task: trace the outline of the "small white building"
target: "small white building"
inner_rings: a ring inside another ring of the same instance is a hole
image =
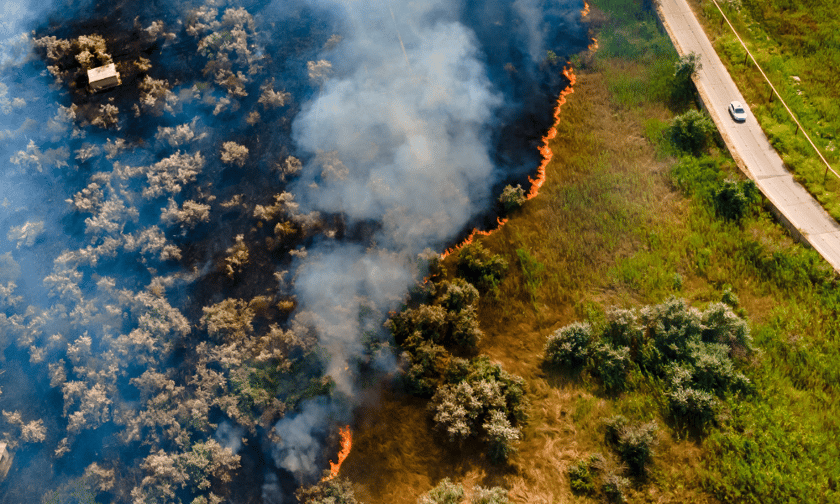
[[[8,473],[12,462],[12,457],[11,453],[7,450],[7,443],[3,442],[0,442],[0,482],[4,479]]]
[[[117,86],[121,84],[120,75],[117,71],[114,62],[106,65],[94,68],[87,71],[88,78],[90,89],[93,91],[97,91]]]

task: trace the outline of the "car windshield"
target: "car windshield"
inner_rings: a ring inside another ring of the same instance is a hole
[[[735,106],[734,108],[734,112],[737,113],[744,113],[744,109],[743,108],[739,106]]]

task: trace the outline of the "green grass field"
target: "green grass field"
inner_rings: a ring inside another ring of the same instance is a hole
[[[834,170],[840,172],[840,154],[837,150],[840,132],[840,83],[837,78],[837,69],[840,65],[840,3],[836,0],[814,1],[766,0],[720,0],[725,14],[769,78]],[[693,7],[717,51],[772,143],[795,176],[823,205],[832,216],[840,220],[840,180],[829,172],[826,179],[826,168],[802,134],[796,132],[796,127],[778,99],[770,100],[771,90],[750,60],[745,64],[745,51],[722,18],[718,10],[710,0],[692,0]]]

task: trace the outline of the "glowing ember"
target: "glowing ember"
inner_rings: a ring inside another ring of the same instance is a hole
[[[592,42],[588,47],[589,51],[593,52],[597,51],[599,47],[597,38],[591,37]]]
[[[554,124],[543,138],[543,144],[540,150],[543,160],[537,170],[537,174],[536,178],[529,177],[531,187],[526,199],[533,199],[539,192],[539,190],[545,181],[546,174],[545,171],[548,164],[554,155],[549,146],[549,141],[555,138],[557,134],[556,125],[559,120],[561,106],[566,103],[566,96],[574,92],[573,87],[576,81],[576,77],[571,67],[566,65],[563,72],[569,83],[567,87],[561,91],[554,112]]]
[[[583,17],[587,16],[590,11],[590,10],[589,6],[587,2],[584,2],[584,7],[581,11],[581,16]]]
[[[339,462],[335,463],[330,460],[330,475],[323,480],[326,481],[333,479],[338,475],[341,465],[351,452],[352,444],[352,432],[349,425],[343,428],[339,428],[339,431],[341,448],[337,456]]]

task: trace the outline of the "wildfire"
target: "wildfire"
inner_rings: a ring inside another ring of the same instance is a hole
[[[454,252],[472,243],[477,236],[486,236],[499,229],[506,223],[508,219],[501,219],[497,217],[497,227],[492,230],[485,231],[474,228],[467,238],[459,244],[447,250],[441,254],[441,261]]]
[[[588,3],[584,1],[584,8],[579,12],[581,12],[581,16],[584,17],[588,15],[590,11],[590,9]]]
[[[538,193],[546,178],[546,167],[553,157],[553,153],[549,146],[549,141],[553,139],[557,136],[557,132],[556,125],[559,120],[559,116],[562,105],[566,103],[566,96],[573,92],[573,86],[576,81],[576,77],[571,66],[567,65],[563,71],[564,76],[568,79],[569,83],[566,88],[561,91],[554,110],[554,123],[543,138],[543,144],[539,149],[543,159],[537,170],[537,174],[536,178],[529,177],[531,188],[525,198],[529,200],[535,197]],[[441,261],[454,252],[472,243],[477,236],[486,236],[499,229],[506,223],[508,219],[501,219],[497,217],[497,227],[491,230],[485,231],[475,228],[463,242],[447,250],[441,254]],[[585,3],[587,11],[589,6]]]
[[[599,47],[597,38],[592,37],[591,39],[592,41],[590,45],[588,47],[589,52],[593,52],[597,51]]]
[[[549,142],[556,137],[557,133],[556,125],[559,120],[559,116],[561,108],[566,102],[566,96],[574,92],[573,87],[576,81],[576,77],[571,66],[567,66],[563,70],[564,76],[568,79],[569,83],[567,87],[560,92],[554,111],[554,123],[543,138],[543,145],[539,149],[543,159],[537,170],[537,174],[536,178],[529,177],[531,187],[526,199],[530,200],[537,195],[546,178],[546,167],[553,157],[553,153],[549,146]]]
[[[337,455],[338,461],[337,463],[330,461],[330,475],[323,480],[326,481],[333,479],[338,475],[341,465],[351,452],[352,446],[352,432],[349,425],[343,428],[339,428],[339,433],[341,440],[340,442],[341,448]]]

